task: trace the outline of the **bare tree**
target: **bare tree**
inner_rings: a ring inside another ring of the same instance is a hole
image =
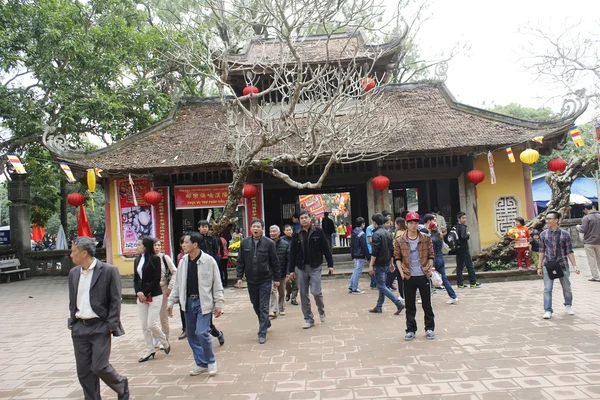
[[[171,40],[173,50],[162,56],[182,63],[188,69],[207,78],[216,87],[227,117],[226,122],[228,163],[234,173],[222,218],[214,226],[218,232],[232,222],[246,181],[252,171],[262,171],[282,180],[292,187],[303,189],[320,187],[333,164],[373,160],[402,149],[393,138],[403,125],[402,118],[389,108],[385,88],[396,65],[387,65],[383,70],[375,68],[382,57],[401,52],[404,36],[400,34],[380,45],[364,45],[361,35],[372,38],[374,32],[383,37],[387,25],[383,23],[384,7],[371,0],[336,1],[325,0],[209,0],[191,7],[182,7],[172,12],[178,19],[177,23],[162,26],[163,31]],[[301,182],[286,174],[281,167],[293,165],[307,167],[318,163],[325,166],[315,182]],[[241,51],[251,39],[255,40],[252,55]],[[244,86],[248,87],[249,93],[239,93]]]

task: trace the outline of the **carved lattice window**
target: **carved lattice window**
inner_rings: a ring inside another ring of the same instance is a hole
[[[503,236],[515,225],[515,218],[518,217],[518,199],[512,196],[505,197],[501,197],[496,200],[495,207],[495,230],[498,235]]]

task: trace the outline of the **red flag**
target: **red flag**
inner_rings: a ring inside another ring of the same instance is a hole
[[[80,207],[80,212],[78,224],[78,236],[81,237],[86,237],[93,238],[92,232],[89,223],[83,204]]]
[[[45,235],[45,229],[42,227],[38,226],[35,224],[33,224],[32,235],[32,240],[37,241],[42,241]]]

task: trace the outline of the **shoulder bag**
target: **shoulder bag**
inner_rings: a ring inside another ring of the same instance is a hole
[[[559,227],[558,241],[555,250],[554,259],[546,261],[546,269],[549,277],[553,280],[559,278],[564,277],[564,273],[562,268],[560,264],[561,244],[561,231]]]

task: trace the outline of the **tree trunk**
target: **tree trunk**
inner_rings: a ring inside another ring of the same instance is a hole
[[[233,179],[228,188],[228,196],[227,201],[224,207],[222,216],[212,224],[213,232],[217,235],[226,230],[227,226],[237,222],[236,212],[240,199],[242,198],[244,185],[249,172],[249,167],[243,166],[232,168],[233,174]]]
[[[570,204],[569,200],[571,192],[571,186],[576,178],[589,174],[597,169],[597,160],[594,158],[585,158],[581,156],[572,156],[568,161],[566,170],[561,173],[548,173],[545,178],[552,191],[552,197],[546,210],[527,223],[526,225],[529,230],[537,229],[541,231],[545,225],[545,216],[548,211],[559,211],[564,219],[570,209]],[[494,260],[513,261],[516,257],[516,252],[514,248],[514,240],[506,235],[501,240],[482,250],[474,257],[475,268],[484,270],[488,269],[488,262]]]

